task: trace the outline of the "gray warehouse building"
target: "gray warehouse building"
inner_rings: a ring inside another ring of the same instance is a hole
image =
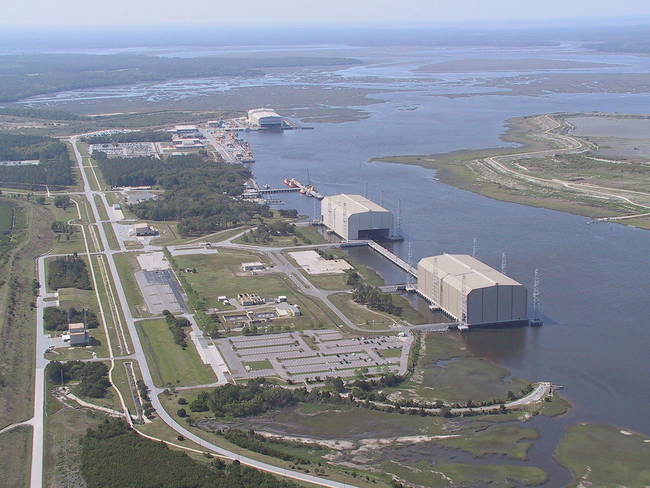
[[[360,195],[348,194],[340,194],[323,198],[321,202],[321,215],[323,224],[345,240],[367,239],[385,239],[393,235],[393,216],[390,211]]]
[[[254,127],[262,129],[279,129],[283,128],[284,124],[283,118],[275,112],[270,109],[264,108],[260,108],[256,109],[248,110],[248,122]]]
[[[423,258],[417,265],[417,289],[419,293],[457,320],[470,324],[496,324],[504,322],[527,320],[527,290],[523,285],[469,255],[459,254],[444,254]]]

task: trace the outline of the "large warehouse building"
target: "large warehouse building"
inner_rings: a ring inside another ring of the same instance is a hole
[[[348,240],[365,239],[372,239],[381,240],[390,237],[393,233],[393,216],[391,212],[368,199],[360,195],[340,194],[323,198],[321,202],[321,214],[323,224],[344,239]]]
[[[282,117],[270,109],[264,108],[260,108],[256,109],[248,110],[248,121],[253,127],[263,129],[279,129],[283,128],[284,122]]]
[[[436,256],[424,258],[417,265],[417,288],[419,293],[457,320],[470,324],[494,324],[505,322],[527,320],[527,290],[523,285],[469,255],[459,254],[444,254]]]

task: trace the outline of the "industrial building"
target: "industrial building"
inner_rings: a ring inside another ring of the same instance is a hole
[[[89,337],[85,327],[84,323],[72,323],[74,324],[69,324],[68,329],[69,342],[71,346],[83,346],[87,345],[89,341]]]
[[[364,239],[385,240],[393,235],[393,214],[388,210],[360,195],[348,194],[340,194],[322,198],[321,204],[321,216],[323,224],[342,238],[348,240]]]
[[[138,223],[133,226],[133,233],[137,236],[153,236],[158,235],[158,231],[146,223]]]
[[[423,258],[417,265],[417,289],[420,294],[453,318],[467,324],[496,324],[504,322],[525,321],[527,316],[527,290],[523,285],[483,263],[472,256],[461,254],[444,254]]]
[[[282,129],[284,125],[284,122],[282,117],[272,110],[267,108],[260,108],[256,109],[248,110],[248,123],[253,127],[261,129]]]
[[[195,125],[177,125],[174,130],[173,132],[174,132],[180,136],[192,136],[197,135],[199,134],[198,127]]]

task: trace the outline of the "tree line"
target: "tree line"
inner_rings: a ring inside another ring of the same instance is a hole
[[[357,282],[353,292],[353,300],[358,303],[366,305],[370,308],[394,315],[401,315],[402,311],[402,307],[396,306],[393,302],[393,298],[391,294],[382,292],[380,289],[371,285],[367,285],[362,282]]]
[[[166,323],[168,327],[174,338],[174,342],[178,345],[185,349],[187,345],[186,337],[184,329],[191,325],[190,321],[184,317],[179,318],[174,316],[169,310],[165,310],[161,313],[164,315]]]

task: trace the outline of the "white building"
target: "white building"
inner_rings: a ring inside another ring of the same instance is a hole
[[[271,109],[265,108],[260,108],[256,109],[248,110],[248,122],[254,127],[262,129],[278,129],[282,128],[284,123],[282,117]]]
[[[461,254],[443,254],[424,258],[417,265],[417,288],[419,293],[454,318],[469,324],[493,324],[527,319],[527,290],[523,285],[483,263],[472,256]]]
[[[133,231],[136,236],[153,236],[158,234],[157,230],[146,223],[138,223],[133,226]]]
[[[198,127],[195,125],[177,125],[175,128],[174,132],[179,135],[198,135],[199,131],[198,132]]]
[[[348,240],[365,239],[385,239],[393,235],[393,216],[390,211],[360,195],[339,194],[323,198],[321,202],[321,217],[324,225],[344,239]]]

